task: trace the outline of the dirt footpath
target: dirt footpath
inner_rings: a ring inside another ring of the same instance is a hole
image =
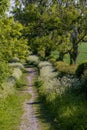
[[[31,94],[32,97],[31,98],[29,101],[25,101],[24,104],[24,113],[21,120],[23,121],[21,121],[20,130],[40,130],[40,126],[39,121],[36,110],[35,110],[33,105],[36,104],[35,100],[37,96],[37,94],[33,88],[35,75],[36,75],[36,71],[32,68],[26,68],[26,70],[28,74],[27,73],[28,86],[26,91],[23,92]]]

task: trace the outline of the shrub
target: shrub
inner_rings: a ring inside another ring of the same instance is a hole
[[[4,61],[0,61],[0,86],[2,86],[2,83],[8,78],[11,73],[11,69],[9,68],[8,63],[7,63]]]
[[[20,61],[19,58],[15,57],[14,56],[10,62],[13,63],[13,62],[16,63]]]
[[[51,64],[52,63],[50,63],[46,61],[44,62],[40,62],[39,65],[40,71],[40,75],[41,79],[45,81],[46,80],[47,82],[50,78],[50,80],[54,78],[55,77],[57,77],[57,73],[53,71],[55,70],[54,69]]]
[[[24,87],[23,80],[19,79],[20,80],[17,80],[15,87],[18,89],[22,88],[21,89]]]
[[[18,68],[22,70],[24,69],[24,66],[20,63],[10,63],[9,66],[13,68]]]
[[[30,64],[37,66],[39,63],[39,58],[38,57],[34,55],[30,55],[27,59],[26,61],[29,65]]]
[[[6,98],[7,96],[13,93],[14,93],[15,90],[14,87],[15,86],[17,81],[19,80],[22,75],[22,71],[18,68],[14,68],[12,73],[10,73],[9,78],[6,78],[9,80],[3,80],[5,81],[1,84],[3,89],[1,90],[0,91],[0,97]]]
[[[56,59],[54,58],[50,58],[49,61],[54,64],[56,61]]]
[[[56,62],[55,65],[56,69],[61,72],[68,74],[75,74],[75,73],[77,66],[78,65],[70,65],[64,62],[58,61],[60,62]]]
[[[39,66],[39,68],[45,67],[48,66],[52,66],[51,63],[50,63],[46,61],[41,61],[38,66]]]
[[[12,75],[16,80],[20,80],[19,79],[22,75],[22,71],[18,68],[14,68],[14,70]]]
[[[79,65],[78,66],[76,70],[76,74],[78,78],[79,78],[83,77],[81,76],[87,74],[87,61],[84,62]]]

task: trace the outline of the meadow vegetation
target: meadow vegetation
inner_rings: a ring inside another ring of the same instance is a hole
[[[29,64],[37,66],[39,62],[39,57],[35,55],[29,55],[31,56],[27,57],[27,61],[26,59],[27,64]]]
[[[80,80],[75,76],[75,72],[74,75],[67,72],[66,73],[62,73],[62,71],[61,71],[63,67],[61,67],[61,70],[59,70],[55,71],[55,70],[51,63],[47,62],[40,62],[39,64],[40,74],[38,79],[35,84],[38,89],[40,95],[40,99],[44,102],[48,109],[51,116],[52,118],[53,116],[53,120],[56,124],[56,129],[65,130],[71,129],[72,130],[83,130],[87,129],[87,122],[86,124],[87,119],[86,115],[87,113],[86,109],[87,105],[86,101],[86,85],[87,79],[86,77]],[[65,66],[67,66],[66,63]],[[84,86],[85,84],[85,88]],[[83,89],[84,87],[85,89]]]
[[[20,119],[23,113],[22,105],[23,105],[22,103],[26,100],[24,99],[29,99],[30,97],[30,95],[28,94],[21,93],[21,94],[18,92],[14,92],[14,93],[9,95],[5,98],[0,98],[0,129],[3,130],[8,130],[6,129],[11,130],[19,130],[19,127],[21,119]]]
[[[22,107],[23,103],[25,100],[26,99],[30,99],[30,94],[26,94],[21,91],[24,90],[24,89],[26,85],[25,79],[24,77],[26,76],[23,76],[23,72],[24,68],[22,64],[21,63],[17,63],[13,62],[14,63],[10,63],[9,68],[10,66],[11,72],[8,77],[2,84],[2,88],[0,90],[0,130],[8,130],[6,129],[11,130],[19,130],[20,123],[21,119],[21,115],[23,114],[23,110]]]

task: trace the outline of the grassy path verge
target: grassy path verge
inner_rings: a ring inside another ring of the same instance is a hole
[[[11,85],[11,82],[7,84],[5,85],[7,85],[5,89],[5,86],[3,92],[4,93],[2,97],[0,97],[0,130],[19,130],[20,118],[23,113],[23,108],[22,110],[23,103],[26,99],[30,99],[31,97],[29,93],[26,93],[26,94],[22,91],[25,87],[24,79],[22,78],[18,80],[15,86],[14,87],[15,82],[13,85],[13,81]],[[7,93],[7,96],[5,96],[6,95]]]
[[[9,95],[6,99],[0,99],[0,130],[19,130],[20,118],[23,112],[22,108],[22,104],[27,97],[29,100],[30,96],[29,94],[24,94],[22,91],[19,95],[19,92],[15,92],[13,95]]]

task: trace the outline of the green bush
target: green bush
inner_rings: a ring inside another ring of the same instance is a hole
[[[4,61],[0,61],[0,86],[2,86],[2,84],[5,80],[6,82],[6,80],[9,76],[11,73],[11,69],[9,67],[8,63],[7,63]]]
[[[18,68],[22,70],[24,69],[24,66],[20,63],[9,63],[9,66],[13,68]]]
[[[28,63],[26,64],[33,65],[37,66],[39,63],[39,58],[38,57],[34,55],[30,55],[27,59],[26,62]]]
[[[36,85],[38,88],[40,95],[40,97],[41,101],[45,102],[45,104],[50,114],[53,118],[54,124],[56,124],[56,129],[63,130],[86,130],[87,128],[87,106],[85,93],[79,93],[79,88],[81,91],[80,86],[81,88],[81,84],[86,83],[87,85],[87,78],[85,81],[81,82],[80,83],[79,79],[71,75],[67,74],[60,78],[61,77],[56,77],[57,72],[54,71],[54,68],[53,68],[51,63],[47,62],[40,62],[39,67],[40,71],[40,75],[38,81],[37,79]],[[63,68],[64,73],[65,71],[65,69],[69,67],[69,65],[61,62],[59,62],[57,67],[61,72]],[[67,70],[66,72],[68,72],[68,68]]]
[[[81,78],[83,75],[87,74],[87,61],[82,62],[84,63],[79,64],[76,70],[76,74],[78,78]]]
[[[55,67],[58,71],[68,74],[75,74],[75,73],[77,66],[78,65],[70,65],[64,62],[60,61],[59,62],[55,62]]]
[[[5,79],[1,85],[2,89],[1,91],[0,89],[0,96],[5,98],[6,97],[11,94],[14,93],[15,90],[14,87],[15,86],[17,81],[18,81],[17,86],[18,88],[19,84],[20,78],[22,75],[22,71],[18,68],[14,68],[12,74],[11,72],[9,76],[6,81]],[[20,85],[21,85],[21,84],[20,83]]]
[[[19,58],[15,57],[13,57],[10,62],[12,63],[16,63],[20,61]]]
[[[56,59],[54,58],[50,58],[49,61],[54,64],[56,61]]]

